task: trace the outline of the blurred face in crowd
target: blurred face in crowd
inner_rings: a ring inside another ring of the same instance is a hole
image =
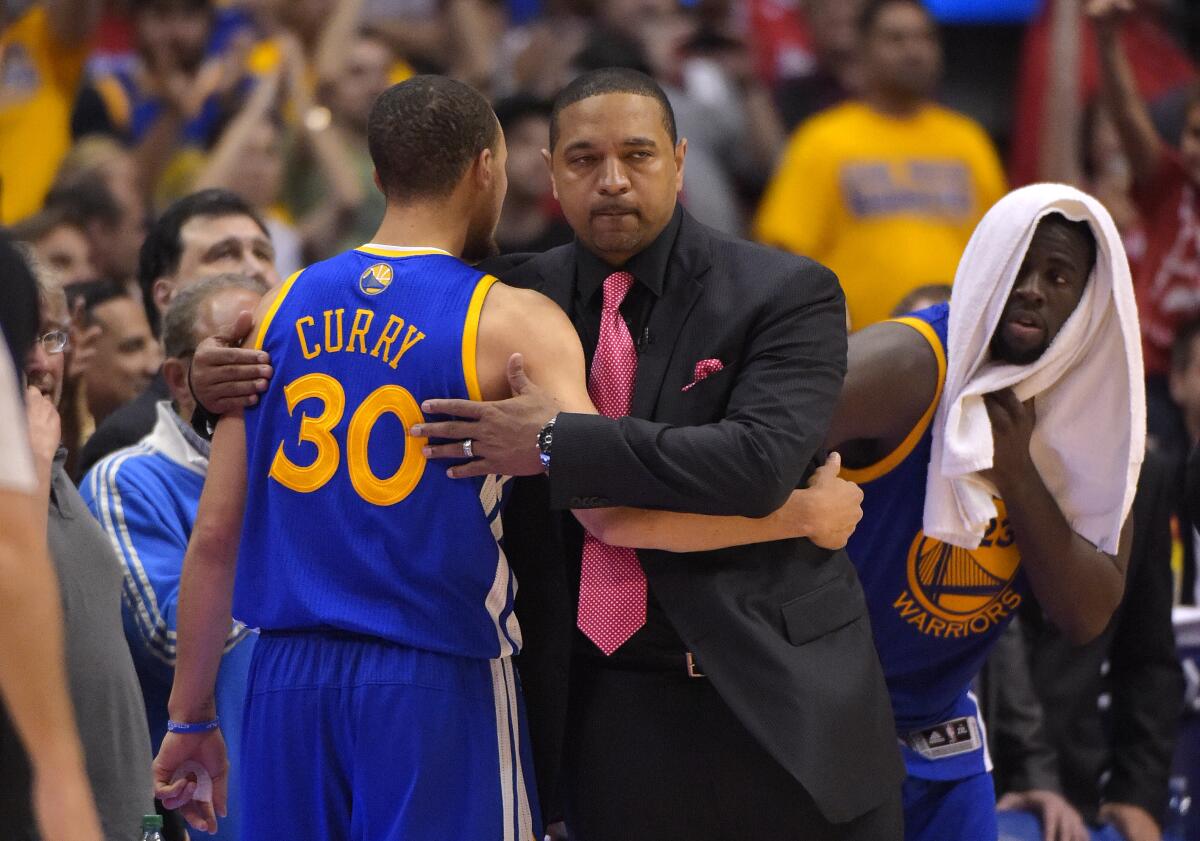
[[[207,5],[186,0],[156,0],[141,5],[135,14],[134,21],[138,43],[142,52],[149,57],[155,70],[177,66],[189,72],[194,71],[203,60],[211,29],[211,15]]]
[[[1059,217],[1051,216],[1042,220],[1036,229],[991,342],[992,355],[999,361],[1023,365],[1036,361],[1050,345],[1077,306],[1084,292],[1093,264],[1092,245],[1086,234]]]
[[[65,369],[66,345],[69,323],[65,296],[59,287],[48,290],[41,290],[39,311],[40,315],[39,337],[26,357],[25,370],[28,384],[34,387],[57,407],[61,399]]]
[[[225,273],[236,273],[263,280],[270,288],[279,285],[281,280],[274,266],[275,252],[268,236],[251,217],[240,214],[219,216],[194,216],[181,226],[180,235],[182,249],[179,265],[173,276],[156,279],[153,291],[155,302],[160,312],[165,312],[174,294],[186,284],[203,278]]]
[[[865,80],[871,89],[890,98],[905,102],[926,99],[933,95],[941,72],[941,49],[935,25],[926,11],[909,2],[895,2],[882,8],[864,38],[863,53]]]
[[[466,177],[473,177],[474,167],[483,167],[486,171],[484,178],[486,185],[476,192],[476,200],[463,249],[463,261],[474,263],[498,253],[495,234],[508,186],[508,181],[506,168],[508,159],[507,145],[503,131],[498,128],[496,146],[491,155],[481,154]]]
[[[1192,102],[1187,111],[1179,148],[1186,168],[1189,173],[1193,183],[1200,185],[1200,95],[1193,98]]]
[[[343,71],[330,85],[330,108],[340,121],[356,131],[365,132],[369,113],[377,97],[388,88],[394,57],[389,47],[378,39],[359,37],[353,43],[346,57]]]
[[[240,195],[256,209],[265,209],[274,204],[278,196],[283,178],[282,133],[278,125],[268,120],[253,127],[241,154],[235,162],[231,180]]]
[[[146,205],[139,188],[135,162],[132,156],[124,156],[111,162],[105,169],[105,182],[121,210],[121,217],[116,227],[93,239],[92,245],[94,259],[103,273],[115,279],[122,280],[128,279],[136,273],[140,249],[145,236]]]
[[[820,61],[828,67],[839,67],[849,62],[854,58],[858,46],[857,21],[861,6],[860,0],[809,0],[807,7],[807,16],[815,50]]]
[[[542,158],[542,150],[548,146],[549,117],[537,114],[530,114],[522,117],[512,124],[506,134],[508,152],[509,198],[525,203],[539,201],[545,196],[550,184],[545,164]]]
[[[195,409],[195,403],[188,384],[188,373],[191,363],[191,354],[202,339],[218,334],[228,323],[234,322],[241,311],[254,311],[261,297],[249,290],[236,288],[224,288],[210,295],[199,305],[192,329],[192,345],[187,356],[167,358],[163,364],[163,374],[173,401],[180,416],[189,421]]]
[[[137,396],[146,387],[157,371],[161,360],[160,346],[151,333],[141,302],[130,296],[122,295],[99,304],[91,310],[92,321],[101,327],[101,334],[97,341],[94,360],[84,376],[88,406],[97,424],[122,405]]]
[[[60,224],[49,231],[33,245],[34,251],[40,261],[53,269],[63,285],[87,281],[96,279],[99,274],[91,259],[89,242],[82,229],[70,224]]]
[[[683,181],[686,139],[673,146],[664,121],[663,108],[656,99],[638,94],[610,93],[589,97],[559,111],[557,145],[548,155],[554,190],[567,219],[582,244],[610,264],[617,267],[651,243],[671,219]]]

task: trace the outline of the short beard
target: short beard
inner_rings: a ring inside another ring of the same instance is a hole
[[[1001,332],[1002,328],[998,328],[991,341],[989,347],[993,359],[998,362],[1015,365],[1027,365],[1039,360],[1048,348],[1048,342],[1026,351],[1018,351],[1010,347],[1005,340]]]

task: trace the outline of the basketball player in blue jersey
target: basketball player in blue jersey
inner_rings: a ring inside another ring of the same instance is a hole
[[[595,412],[585,385],[583,352],[573,326],[557,304],[535,292],[507,287],[465,263],[488,253],[506,187],[504,138],[485,99],[462,83],[426,75],[392,87],[376,101],[368,126],[369,146],[388,208],[374,242],[302,270],[262,301],[254,317],[253,345],[270,354],[275,374],[257,407],[223,417],[214,435],[209,472],[184,566],[178,617],[178,654],[168,733],[155,763],[156,793],[169,808],[180,807],[193,827],[211,832],[224,808],[226,758],[212,692],[230,613],[261,632],[251,670],[244,722],[243,775],[246,837],[370,841],[526,841],[541,829],[512,658],[522,643],[512,606],[516,586],[501,547],[502,476],[457,481],[425,463],[425,439],[408,436],[427,397],[496,400],[510,395],[510,378],[523,365],[568,411]],[[593,532],[684,551],[817,534],[801,500],[762,520],[611,510],[579,513]],[[175,774],[187,760],[200,763],[214,780],[212,803],[194,799],[198,780]],[[822,469],[820,482],[839,484],[836,461]]]
[[[904,784],[905,836],[910,841],[995,841],[997,834],[994,793],[976,703],[969,690],[971,680],[1025,596],[1031,591],[1053,621],[1074,639],[1083,642],[1102,632],[1122,596],[1130,530],[1123,530],[1118,557],[1103,554],[1072,530],[1035,468],[1029,452],[1035,410],[1006,390],[985,397],[994,435],[994,466],[987,475],[999,491],[998,510],[978,550],[959,550],[923,536],[922,525],[925,490],[931,450],[931,423],[942,395],[949,304],[939,304],[908,317],[870,327],[850,338],[848,375],[826,444],[840,450],[848,467],[842,475],[859,483],[864,492],[864,518],[847,546],[867,596],[873,633],[888,685],[909,777]],[[1080,301],[1096,258],[1096,243],[1089,225],[1051,213],[1038,224],[989,347],[995,360],[1028,365],[1043,354]],[[982,583],[962,596],[940,597],[915,560],[937,552],[967,554]]]

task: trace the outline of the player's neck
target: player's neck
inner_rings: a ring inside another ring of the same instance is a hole
[[[467,228],[464,214],[453,213],[444,208],[431,207],[427,205],[411,205],[403,207],[389,206],[381,223],[372,239],[374,244],[411,248],[438,248],[460,257],[466,240]]]

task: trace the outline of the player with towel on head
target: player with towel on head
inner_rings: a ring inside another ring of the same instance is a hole
[[[1030,592],[1068,636],[1082,643],[1102,632],[1122,597],[1129,544],[1127,521],[1144,450],[1144,400],[1139,335],[1127,260],[1112,219],[1095,199],[1069,187],[1043,184],[1016,190],[997,203],[979,224],[960,261],[950,302],[865,329],[850,340],[848,375],[827,443],[841,452],[847,477],[864,489],[864,518],[847,547],[866,592],[875,640],[888,684],[908,773],[904,788],[906,838],[912,841],[996,841],[997,830],[990,764],[970,682],[1012,616]]]

